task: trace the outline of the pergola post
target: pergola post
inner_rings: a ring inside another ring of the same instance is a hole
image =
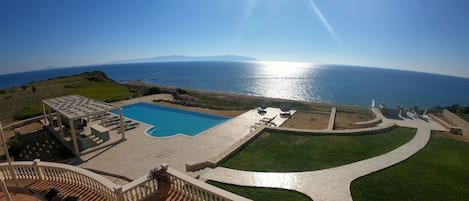
[[[49,124],[51,124],[51,113],[52,115],[51,108],[49,107],[47,107],[47,115]]]
[[[101,112],[100,115],[101,124],[104,128],[104,119],[103,112]]]
[[[121,107],[119,107],[119,114],[120,120],[121,134],[122,134],[121,139],[125,139],[125,131],[123,117],[123,112]]]
[[[70,119],[69,122],[70,127],[72,136],[72,140],[75,154],[75,156],[79,157],[80,155],[80,154],[77,142],[76,133],[74,124],[74,120],[72,119]]]
[[[43,112],[44,118],[44,124],[47,124],[48,121],[47,118],[46,110],[45,105],[46,104],[42,103]]]
[[[49,115],[50,121],[50,125],[53,130],[55,130],[54,119],[54,114],[53,116],[51,110],[48,111],[50,111]]]
[[[7,201],[12,201],[12,199],[9,193],[8,188],[4,180],[2,179],[0,179],[1,183],[1,188],[4,193],[4,197],[5,197]]]
[[[60,133],[62,138],[64,139],[64,134],[62,122],[61,116],[57,111],[57,119]]]
[[[3,128],[1,122],[0,123],[0,137],[2,141],[3,150],[7,160],[10,172],[13,178],[16,183],[16,187],[19,187],[19,184],[17,179],[16,172],[13,167],[11,163],[11,160],[8,149],[6,142],[6,140],[3,132]]]

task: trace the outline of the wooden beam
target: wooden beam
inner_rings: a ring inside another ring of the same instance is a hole
[[[125,139],[125,131],[123,117],[123,112],[121,107],[120,106],[119,111],[120,122],[121,132],[121,139]]]
[[[0,137],[2,141],[3,149],[4,153],[6,157],[7,162],[8,162],[10,173],[11,174],[13,178],[16,183],[16,187],[19,187],[19,182],[18,184],[16,173],[12,166],[11,162],[11,158],[9,152],[8,147],[6,143],[6,139],[4,135],[3,128],[1,122],[0,123]]]
[[[77,142],[76,133],[74,125],[74,120],[69,120],[70,130],[71,128],[72,140],[74,148],[75,156],[79,157],[80,155],[80,153]]]
[[[100,115],[101,124],[104,128],[105,127],[104,124],[104,119],[103,112],[101,112]]]
[[[46,110],[45,105],[46,104],[42,103],[43,111],[44,118],[44,122],[46,125],[48,121],[47,118]]]
[[[58,112],[57,114],[57,119],[59,127],[59,129],[62,139],[64,139],[64,134],[62,122],[61,116]]]

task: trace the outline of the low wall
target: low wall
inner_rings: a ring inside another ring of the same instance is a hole
[[[464,120],[458,116],[445,109],[444,109],[442,113],[446,120],[448,120],[450,124],[457,125],[455,126],[460,127],[464,136],[469,136],[469,123]]]

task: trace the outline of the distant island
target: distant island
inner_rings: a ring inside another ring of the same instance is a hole
[[[175,55],[171,55],[169,56],[159,56],[147,58],[135,59],[123,60],[119,60],[111,63],[113,64],[124,63],[136,63],[157,62],[162,62],[183,61],[257,61],[257,59],[255,58],[244,56],[232,55],[228,55],[206,56],[195,56]]]

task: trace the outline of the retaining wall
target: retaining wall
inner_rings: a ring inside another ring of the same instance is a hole
[[[464,136],[469,136],[469,123],[464,120],[458,116],[445,109],[444,109],[442,113],[442,114],[449,123],[458,126],[456,127],[460,127]]]

